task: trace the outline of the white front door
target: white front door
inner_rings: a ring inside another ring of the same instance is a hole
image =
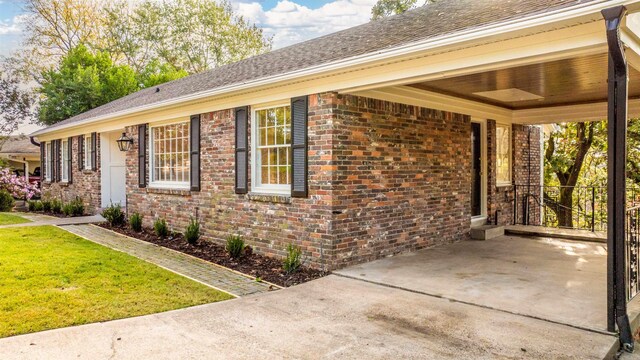
[[[116,141],[120,137],[123,132],[100,133],[101,163],[102,206],[106,207],[112,204],[119,204],[124,207],[126,206],[126,153],[119,150]]]

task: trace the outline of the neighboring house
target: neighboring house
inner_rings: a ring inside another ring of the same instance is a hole
[[[4,160],[13,172],[23,177],[32,183],[39,183],[41,166],[40,161],[40,150],[39,146],[33,143],[29,137],[22,135],[12,136],[0,139],[0,159]]]
[[[622,30],[630,66],[629,98],[640,97],[640,43],[635,32],[640,1],[529,1],[441,1],[400,15],[376,21],[131,94],[32,134],[42,143],[44,192],[67,200],[80,196],[94,212],[115,202],[144,215],[146,225],[163,216],[175,230],[183,230],[191,217],[199,218],[205,238],[222,242],[229,234],[240,234],[260,253],[282,256],[286,243],[299,243],[312,266],[334,269],[404,251],[467,239],[472,226],[488,223],[510,224],[514,218],[514,185],[540,184],[540,123],[598,120],[607,117],[607,39],[601,10],[625,3],[630,13]],[[640,100],[629,101],[630,114],[640,114]],[[132,140],[128,149],[120,151],[116,140]]]

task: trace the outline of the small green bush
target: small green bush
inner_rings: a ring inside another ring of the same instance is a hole
[[[241,236],[237,235],[230,235],[227,239],[225,250],[226,250],[230,257],[235,259],[239,258],[243,255],[243,251],[245,247],[245,243]]]
[[[29,200],[27,203],[28,207],[28,211],[31,212],[37,211],[36,210],[36,209],[38,201],[34,200]]]
[[[6,212],[7,211],[11,211],[13,208],[15,204],[15,200],[13,198],[10,193],[5,190],[0,190],[0,211]]]
[[[43,211],[43,203],[40,201],[36,201],[34,207],[34,211],[39,212]]]
[[[43,200],[42,201],[42,211],[47,212],[51,212],[52,204],[51,200],[47,199]]]
[[[169,231],[167,223],[165,219],[161,218],[155,220],[153,227],[154,227],[154,231],[156,235],[162,238],[164,238],[168,236],[169,235]]]
[[[112,204],[103,210],[102,215],[107,221],[111,226],[120,226],[124,224],[125,220],[125,215],[122,209],[120,204]]]
[[[51,212],[53,212],[55,214],[61,214],[62,212],[63,205],[62,201],[58,199],[55,199],[51,201]]]
[[[291,274],[299,270],[302,264],[302,252],[300,247],[292,244],[288,244],[286,249],[287,253],[286,257],[283,261],[283,269],[287,274]]]
[[[137,232],[142,232],[143,215],[137,212],[135,212],[129,219],[129,223],[132,229],[133,230]]]
[[[73,216],[73,204],[72,206],[69,202],[68,204],[63,205],[62,209],[62,213],[66,216]]]
[[[200,227],[199,223],[196,219],[192,218],[191,218],[189,224],[186,229],[184,234],[185,238],[188,243],[193,245],[196,244],[200,237]]]

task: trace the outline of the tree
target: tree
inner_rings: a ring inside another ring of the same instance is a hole
[[[59,68],[46,71],[42,74],[43,81],[42,87],[39,91],[42,96],[39,106],[38,113],[39,121],[44,124],[50,125],[101,105],[126,95],[138,90],[139,88],[135,72],[129,67],[125,65],[115,65],[107,53],[101,52],[91,53],[85,45],[80,45],[70,51],[68,55],[63,58]]]
[[[4,70],[0,70],[0,136],[4,135],[8,135],[15,131],[22,122],[31,120],[33,115],[32,113],[33,97],[29,91],[22,88],[17,78],[8,71]]]
[[[184,70],[179,70],[168,64],[161,64],[156,60],[154,60],[145,67],[137,76],[138,82],[143,88],[147,88],[188,76],[188,73]]]
[[[573,192],[579,180],[585,160],[596,138],[601,142],[602,137],[606,138],[606,129],[601,122],[591,122],[587,123],[571,123],[558,125],[555,130],[550,133],[545,150],[545,186],[553,182],[552,175],[554,175],[560,186],[558,201],[545,193],[544,200],[548,207],[555,212],[560,227],[573,227]]]
[[[141,71],[152,62],[164,63],[178,70],[185,70],[190,74],[197,73],[269,51],[271,47],[271,39],[265,37],[262,30],[234,13],[230,3],[226,1],[216,2],[208,0],[171,0],[157,1],[147,0],[140,3],[131,5],[126,2],[119,2],[107,9],[107,50],[122,59],[137,71]]]
[[[372,8],[371,12],[372,16],[371,19],[375,20],[397,14],[400,14],[418,6],[419,2],[425,5],[436,0],[432,0],[389,0],[378,0],[376,4]]]

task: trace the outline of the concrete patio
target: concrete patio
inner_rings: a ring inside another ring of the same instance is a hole
[[[498,310],[599,332],[606,332],[606,244],[546,238],[530,238],[506,235],[487,241],[467,241],[387,258],[338,271],[340,275],[485,307]]]

